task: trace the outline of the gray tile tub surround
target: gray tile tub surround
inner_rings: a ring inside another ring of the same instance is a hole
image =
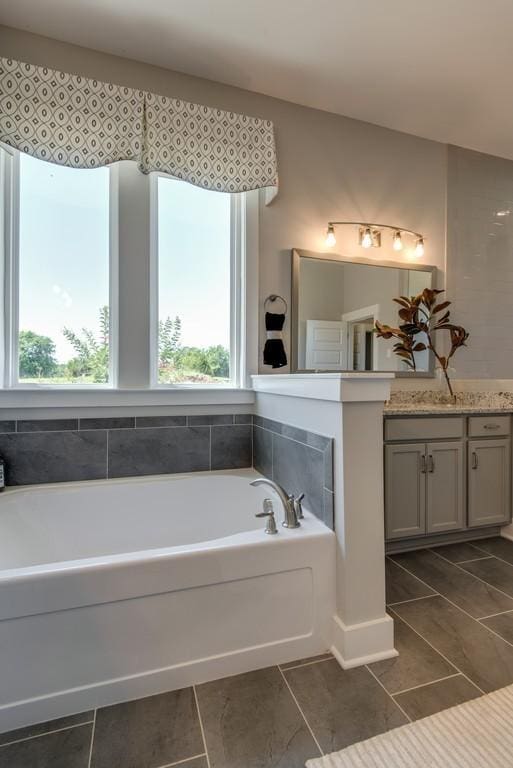
[[[258,471],[282,485],[288,492],[296,494],[305,493],[305,506],[310,510],[330,528],[334,527],[333,439],[256,415],[253,418],[253,465]]]
[[[106,478],[107,456],[107,432],[103,430],[85,431],[51,431],[47,432],[7,433],[0,434],[0,454],[6,462],[6,485],[20,485],[101,479]]]
[[[100,479],[170,473],[247,468],[252,466],[252,414],[220,414],[220,415],[113,417],[97,418],[0,421],[0,455],[7,461],[6,477],[8,485],[20,485]]]

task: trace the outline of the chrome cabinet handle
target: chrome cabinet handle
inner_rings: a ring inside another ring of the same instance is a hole
[[[421,455],[420,458],[421,466],[420,470],[422,474],[425,474],[426,472],[426,459],[425,455]]]
[[[474,469],[474,470],[478,468],[478,457],[476,452],[474,450],[472,453],[472,469]]]
[[[490,423],[488,424],[484,424],[483,427],[484,429],[489,430],[495,430],[500,429],[500,425],[495,423]]]
[[[433,456],[430,454],[428,457],[428,469],[429,473],[434,473],[435,469],[435,466]]]

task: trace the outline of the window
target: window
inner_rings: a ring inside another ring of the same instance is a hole
[[[226,385],[231,382],[231,299],[232,251],[231,247],[232,205],[231,195],[205,190],[177,180],[159,176],[157,180],[158,316],[158,380],[159,384]]]
[[[0,146],[0,248],[4,246],[4,260],[0,259],[0,280],[4,285],[0,337],[3,389],[119,389],[164,391],[178,388],[223,389],[246,386],[247,374],[256,370],[257,306],[256,294],[258,271],[256,248],[249,254],[250,237],[257,237],[258,192],[235,196],[207,190],[158,174],[144,175],[129,161],[93,170],[60,167]],[[219,393],[212,396],[212,402],[220,402]]]
[[[16,196],[13,217],[15,233],[12,265],[11,348],[11,376],[13,385],[75,385],[108,384],[111,378],[109,345],[110,329],[109,273],[110,263],[110,228],[109,169],[84,170],[57,166],[20,153],[14,160]]]

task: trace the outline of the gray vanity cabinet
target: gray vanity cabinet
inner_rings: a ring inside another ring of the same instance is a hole
[[[426,499],[426,483],[425,479],[426,457],[426,444],[410,444],[387,445],[385,449],[385,486],[386,492],[385,507],[387,511],[386,518],[386,539],[414,537],[425,533]]]
[[[511,521],[512,499],[511,437],[512,418],[509,414],[491,415],[476,414],[468,416],[456,415],[397,417],[386,417],[384,426],[385,448],[385,527],[387,541],[408,540],[408,546],[423,538],[507,524]]]
[[[457,441],[426,443],[410,443],[387,445],[385,449],[386,527],[386,539],[407,538],[462,529],[464,523],[464,465],[462,444]]]
[[[509,522],[511,516],[510,505],[511,472],[510,451],[510,441],[506,438],[501,439],[470,439],[468,443],[468,523],[469,527],[476,527]]]
[[[426,533],[431,534],[452,531],[461,529],[465,523],[465,507],[464,456],[462,442],[446,442],[427,444],[427,470],[426,474],[427,492]]]

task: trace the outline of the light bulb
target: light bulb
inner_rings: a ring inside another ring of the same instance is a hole
[[[336,239],[334,231],[334,228],[332,224],[328,225],[327,233],[325,241],[325,245],[329,247],[333,247],[336,243]]]
[[[396,231],[393,238],[393,250],[398,251],[402,250],[403,246],[402,240],[401,233],[400,231]]]
[[[373,246],[373,241],[372,234],[370,228],[367,227],[364,232],[361,241],[362,248],[363,247],[367,249]]]
[[[415,250],[414,252],[416,257],[422,257],[424,254],[424,241],[422,237],[420,237],[416,242]]]

